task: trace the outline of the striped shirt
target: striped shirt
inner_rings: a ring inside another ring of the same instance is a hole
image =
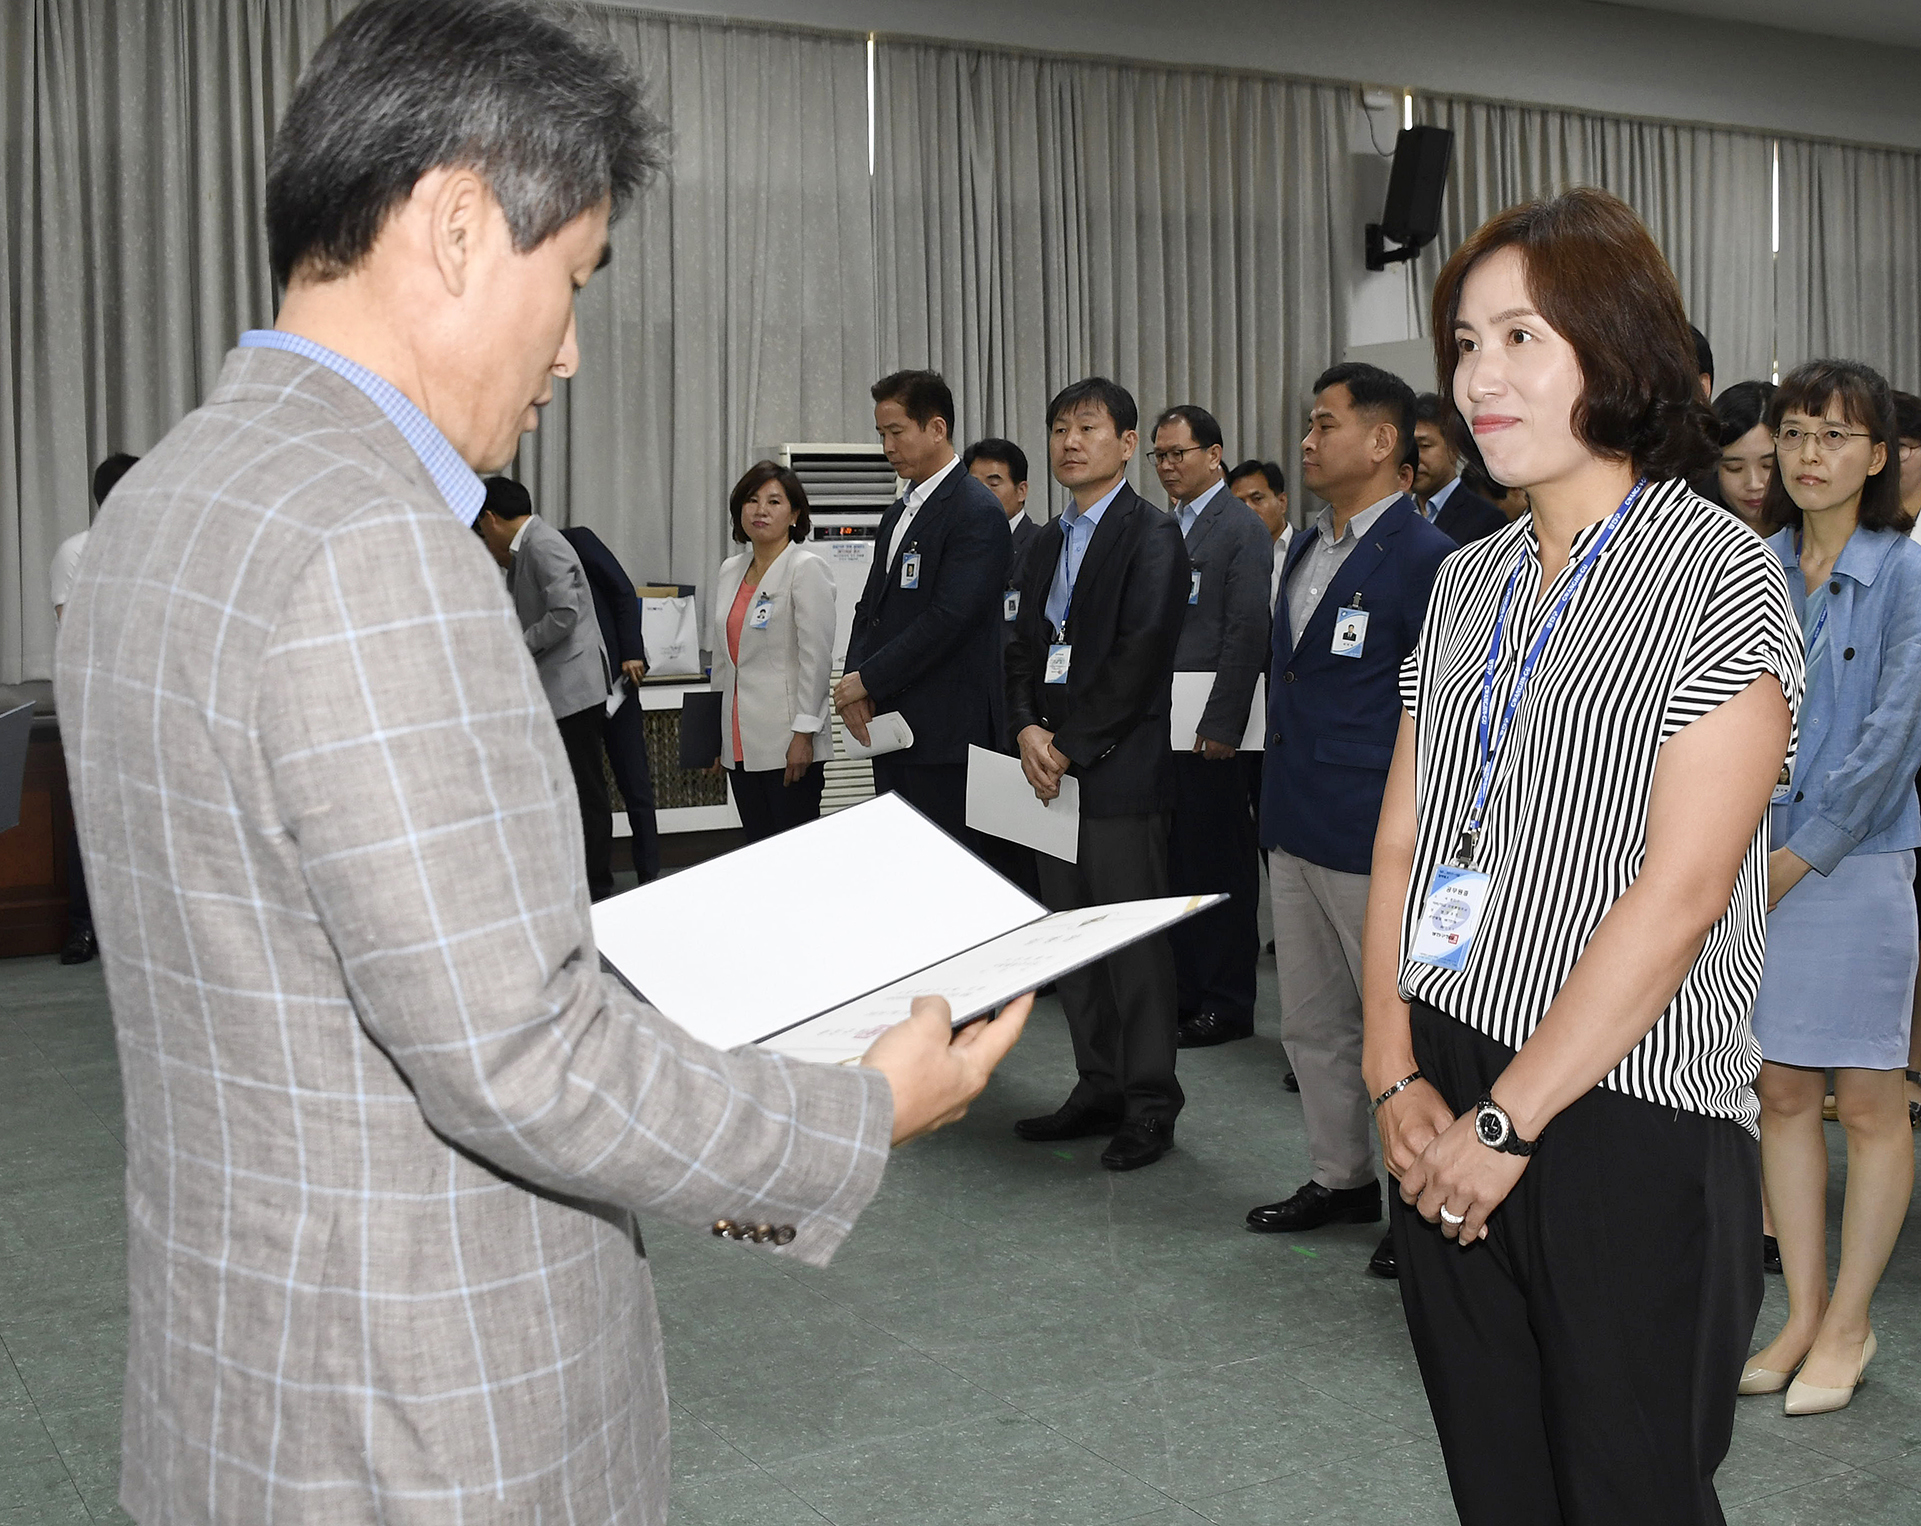
[[[1485,665],[1504,589],[1518,562],[1539,554],[1530,517],[1454,554],[1439,569],[1421,639],[1401,670],[1403,704],[1416,721],[1418,838],[1402,931],[1400,990],[1516,1050],[1537,1026],[1606,912],[1634,881],[1645,856],[1649,799],[1661,743],[1768,672],[1778,679],[1792,711],[1799,707],[1805,678],[1801,637],[1777,557],[1741,524],[1674,481],[1650,484],[1593,565],[1539,658],[1495,767],[1474,867],[1492,875],[1487,903],[1465,967],[1457,972],[1410,960],[1409,948],[1435,866],[1451,860],[1473,802],[1482,766],[1477,727]],[[1763,964],[1767,838],[1764,824],[1744,857],[1730,903],[1664,1014],[1602,1084],[1638,1099],[1757,1127],[1754,1087],[1761,1056],[1747,1019]],[[1494,730],[1529,647],[1603,523],[1576,536],[1567,567],[1538,602],[1536,574],[1522,572],[1502,638],[1491,710]]]

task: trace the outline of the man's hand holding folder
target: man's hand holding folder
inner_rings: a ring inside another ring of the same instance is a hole
[[[1008,1003],[996,1016],[954,1030],[948,1001],[936,995],[915,998],[910,1017],[885,1031],[862,1056],[861,1065],[878,1070],[888,1079],[894,1098],[893,1145],[897,1146],[959,1120],[984,1088],[993,1071],[1020,1036],[1034,1001],[1031,992]]]

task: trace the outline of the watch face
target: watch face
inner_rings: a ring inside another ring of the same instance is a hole
[[[1508,1133],[1508,1127],[1504,1118],[1498,1112],[1488,1109],[1480,1112],[1477,1116],[1477,1129],[1482,1142],[1491,1147],[1497,1147],[1503,1143]]]

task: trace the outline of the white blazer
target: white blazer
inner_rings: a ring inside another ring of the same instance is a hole
[[[721,759],[728,767],[733,764],[733,714],[737,695],[744,769],[755,772],[784,768],[791,736],[797,731],[814,734],[814,762],[825,762],[835,755],[829,692],[836,618],[836,584],[825,559],[791,543],[767,570],[751,600],[740,634],[738,669],[729,656],[726,631],[728,615],[751,564],[751,551],[739,553],[721,565],[711,612],[712,685],[721,692]],[[764,628],[754,625],[754,610],[765,599],[769,612]]]

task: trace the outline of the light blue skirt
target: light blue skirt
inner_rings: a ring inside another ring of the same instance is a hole
[[[1764,971],[1753,1011],[1752,1026],[1767,1061],[1800,1067],[1893,1070],[1906,1065],[1918,954],[1913,851],[1849,854],[1828,877],[1812,871],[1803,877],[1768,918]]]

